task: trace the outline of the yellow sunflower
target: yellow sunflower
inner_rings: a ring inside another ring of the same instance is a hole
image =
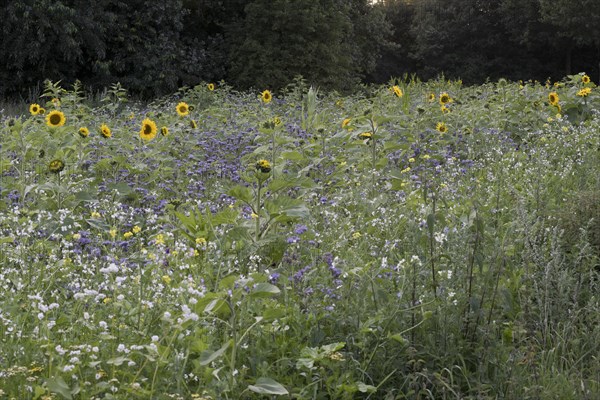
[[[428,96],[428,101],[430,102],[434,102],[436,98],[435,94],[434,93],[430,93]]]
[[[261,93],[261,98],[264,103],[270,103],[272,99],[272,95],[270,91],[268,90],[266,90]]]
[[[397,97],[402,97],[403,95],[403,93],[400,87],[396,85],[392,87],[392,90]]]
[[[208,90],[210,91],[214,91],[215,89],[215,85],[213,83],[209,83],[207,86]]]
[[[373,135],[373,133],[371,132],[363,132],[358,135],[358,137],[359,139],[364,140],[368,140],[372,139]]]
[[[147,118],[142,121],[142,127],[139,133],[140,137],[143,139],[148,141],[153,139],[156,136],[157,132],[157,127],[155,123],[155,122],[148,118]]]
[[[45,108],[41,107],[40,106],[38,114],[40,115],[44,115],[46,112]]]
[[[112,137],[112,133],[110,128],[105,124],[102,124],[100,128],[100,133],[101,133],[103,137],[108,138]]]
[[[447,132],[447,127],[445,123],[443,122],[438,122],[436,126],[436,130],[441,133],[443,133]]]
[[[592,89],[590,87],[586,87],[584,88],[583,88],[577,92],[577,96],[582,97],[586,97],[591,93]]]
[[[342,121],[341,127],[345,129],[348,128],[351,121],[351,118],[347,118]]]
[[[441,94],[440,95],[439,100],[440,104],[445,105],[453,101],[449,94],[445,92]]]
[[[197,124],[195,120],[190,120],[190,126],[192,129],[196,129],[197,128]]]
[[[35,115],[39,114],[39,111],[41,107],[38,104],[34,103],[32,104],[31,104],[29,108],[29,113],[30,111],[31,115]]]
[[[548,96],[548,100],[551,105],[556,106],[559,102],[559,97],[557,93],[555,92],[551,92]]]
[[[168,127],[164,126],[162,127],[161,128],[161,135],[164,136],[168,136],[169,132],[169,131]]]
[[[269,173],[271,170],[271,165],[269,161],[264,159],[260,159],[256,164],[256,169],[259,170],[264,173]]]
[[[81,137],[85,138],[89,136],[89,131],[87,127],[83,127],[79,128],[78,132]]]
[[[176,110],[180,117],[181,116],[187,116],[189,113],[189,108],[188,104],[184,102],[177,103]]]
[[[589,76],[584,74],[581,79],[582,81],[582,83],[587,84],[591,82],[591,80]]]
[[[59,173],[64,169],[65,165],[63,161],[59,159],[56,159],[50,162],[48,167],[50,172],[55,173]]]
[[[66,121],[66,119],[63,113],[59,111],[54,110],[49,113],[46,117],[46,124],[50,127],[59,127],[64,125]]]

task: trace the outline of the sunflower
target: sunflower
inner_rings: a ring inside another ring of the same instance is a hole
[[[213,83],[209,83],[207,86],[208,90],[210,91],[214,91],[215,89],[215,85]]]
[[[348,128],[351,121],[351,118],[347,118],[342,121],[341,127],[345,129]]]
[[[586,87],[584,88],[583,88],[577,92],[577,96],[582,97],[587,97],[591,92],[591,88],[587,87]]]
[[[112,133],[110,128],[105,124],[102,124],[100,128],[100,133],[101,133],[103,137],[108,138],[112,137]]]
[[[38,114],[40,115],[44,115],[46,112],[45,108],[41,107],[40,106]]]
[[[168,136],[169,132],[169,131],[168,127],[164,126],[162,127],[161,128],[161,135],[164,136]]]
[[[180,117],[181,116],[187,116],[189,113],[189,108],[188,104],[184,102],[177,103],[176,110]]]
[[[66,121],[66,119],[63,113],[59,111],[54,110],[49,113],[46,117],[46,124],[50,127],[59,127],[64,125]]]
[[[256,164],[256,169],[264,173],[269,173],[271,170],[271,166],[270,162],[264,159],[260,159]]]
[[[434,93],[430,93],[428,96],[428,101],[430,102],[434,102],[436,98],[435,94]]]
[[[443,133],[447,132],[447,127],[445,123],[444,122],[440,122],[436,124],[436,130],[441,133]]]
[[[273,122],[275,126],[280,126],[282,123],[282,121],[280,117],[277,116],[273,118]]]
[[[264,103],[270,103],[272,99],[272,95],[270,91],[268,90],[266,90],[261,93],[261,98]]]
[[[143,139],[148,141],[153,139],[156,136],[157,132],[157,127],[154,121],[151,120],[147,118],[142,121],[142,127],[139,133],[140,137]]]
[[[29,108],[29,113],[30,111],[31,115],[35,115],[39,114],[39,111],[41,107],[38,104],[34,103],[35,104],[31,104]]]
[[[364,140],[368,140],[372,139],[373,135],[373,133],[371,132],[363,132],[358,135],[358,137],[359,139]]]
[[[551,105],[556,106],[559,102],[559,97],[557,93],[555,92],[551,92],[548,96],[548,100]]]
[[[64,169],[65,165],[63,161],[59,159],[56,159],[50,162],[48,167],[50,172],[55,173],[59,173]]]
[[[439,100],[440,104],[445,105],[453,101],[451,97],[450,97],[448,93],[445,92],[441,94]]]
[[[85,138],[89,136],[89,131],[87,127],[80,127],[78,131],[79,135],[83,138]]]
[[[400,87],[396,85],[392,87],[392,90],[397,97],[402,97],[403,95],[403,93]]]
[[[591,82],[591,80],[589,76],[584,74],[581,79],[582,83],[587,84]]]
[[[190,120],[190,126],[192,129],[196,129],[197,128],[197,124],[195,120]]]

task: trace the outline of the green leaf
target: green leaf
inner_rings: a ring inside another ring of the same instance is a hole
[[[218,350],[214,352],[208,351],[203,351],[200,356],[200,362],[199,360],[200,365],[205,366],[212,362],[213,361],[221,357],[227,350],[230,346],[232,342],[233,341],[229,340]]]
[[[118,357],[112,358],[106,361],[106,364],[118,366],[122,365],[125,361],[130,361],[128,358],[124,357],[120,356],[122,357]]]
[[[368,385],[362,382],[359,382],[358,385],[358,390],[363,393],[375,393],[377,390],[377,388],[371,385]]]
[[[238,185],[229,190],[227,194],[237,199],[249,204],[252,203],[253,197],[251,190],[247,187]]]
[[[260,394],[273,395],[288,395],[289,393],[285,388],[285,387],[276,381],[270,378],[259,378],[256,382],[256,384],[248,386],[248,389],[253,392]]]
[[[120,182],[118,183],[109,184],[108,187],[109,191],[116,190],[120,196],[127,196],[134,193],[133,189],[126,183],[124,182]]]
[[[48,388],[51,392],[60,394],[63,398],[68,399],[72,399],[72,396],[70,388],[67,384],[62,377],[58,376],[54,377],[48,379],[46,383]]]
[[[251,297],[269,297],[280,293],[280,289],[276,286],[266,282],[264,283],[258,283],[252,290],[250,294]]]

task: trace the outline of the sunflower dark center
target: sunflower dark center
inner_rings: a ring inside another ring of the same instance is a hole
[[[144,131],[143,131],[145,135],[150,135],[152,131],[152,129],[150,125],[149,124],[145,124],[147,125],[144,125]]]
[[[53,114],[50,118],[50,123],[53,125],[57,125],[61,122],[61,118],[60,115],[56,114]]]

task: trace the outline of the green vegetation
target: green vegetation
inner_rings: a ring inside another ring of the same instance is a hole
[[[576,74],[554,83],[500,81],[471,87],[454,80],[396,80],[385,86],[365,86],[351,97],[316,89],[299,80],[282,92],[237,92],[225,84],[202,84],[147,103],[131,102],[124,87],[114,84],[98,102],[90,102],[80,86],[67,89],[48,81],[40,98],[16,117],[2,119],[0,127],[0,397],[24,399],[221,399],[270,398],[319,399],[594,399],[600,396],[600,217],[600,96],[588,75]]]

